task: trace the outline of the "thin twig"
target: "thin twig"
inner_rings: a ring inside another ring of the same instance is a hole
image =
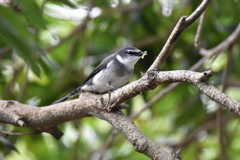
[[[203,24],[205,16],[206,11],[204,11],[202,15],[200,17],[199,23],[196,34],[194,41],[194,45],[196,49],[197,48],[199,47],[199,42],[201,35],[203,27]]]
[[[159,70],[166,59],[170,53],[176,42],[178,38],[182,32],[184,30],[190,25],[204,12],[211,0],[203,0],[199,7],[188,17],[186,16],[182,16],[175,27],[174,28],[168,39],[158,56],[154,62],[150,67],[148,70],[148,71],[153,70]]]
[[[234,31],[231,35],[226,38],[228,39],[226,39],[216,46],[214,48],[210,49],[206,49],[202,48],[200,49],[200,53],[201,55],[205,55],[213,53],[221,53],[226,50],[229,46],[236,42],[236,41],[240,36],[240,22]]]
[[[0,133],[7,135],[20,136],[25,136],[36,135],[40,135],[41,133],[42,132],[37,132],[23,133],[16,133],[4,131],[0,131]]]
[[[197,128],[190,132],[192,133],[188,134],[185,139],[178,143],[174,145],[170,145],[170,147],[172,147],[174,151],[180,150],[178,149],[181,148],[188,146],[187,145],[196,138],[199,132],[203,130],[206,131],[212,130],[211,129],[216,127],[216,120],[213,120],[209,121],[208,119],[207,123],[206,123],[201,126]],[[221,124],[225,123],[225,121],[229,121],[229,120],[237,117],[236,115],[234,116],[231,114],[227,114],[229,115],[226,115],[222,117],[221,118]]]
[[[226,151],[226,143],[224,135],[226,135],[223,133],[227,131],[223,130],[226,128],[226,122],[223,124],[221,124],[222,114],[223,109],[219,104],[219,107],[217,111],[217,116],[216,120],[219,132],[219,140],[221,152],[221,155],[222,159],[228,159]],[[229,48],[229,51],[227,57],[227,63],[223,71],[222,78],[222,92],[224,93],[226,89],[228,78],[228,74],[231,62],[232,56],[232,51],[233,47],[232,44]]]

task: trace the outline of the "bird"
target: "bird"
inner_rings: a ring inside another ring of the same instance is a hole
[[[59,103],[67,100],[75,96],[79,95],[81,91],[94,92],[100,93],[114,90],[122,86],[128,82],[132,75],[134,70],[134,66],[140,58],[143,58],[146,54],[147,56],[146,51],[144,52],[134,47],[130,46],[129,47],[125,47],[120,49],[114,53],[110,55],[104,59],[102,61],[91,73],[80,86],[68,94],[52,103],[53,104]]]

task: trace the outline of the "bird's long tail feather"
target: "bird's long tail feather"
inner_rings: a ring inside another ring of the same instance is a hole
[[[53,104],[59,103],[67,100],[79,94],[81,90],[81,88],[78,88],[76,89],[65,96],[57,100],[52,103]]]

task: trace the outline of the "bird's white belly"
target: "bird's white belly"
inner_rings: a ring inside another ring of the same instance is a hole
[[[109,86],[113,86],[114,88],[118,88],[122,86],[127,83],[131,76],[131,74],[126,74],[126,76],[122,76],[120,77],[116,75],[114,71],[108,70],[107,69],[108,73],[106,73],[106,70],[103,70],[101,71],[95,75],[92,81],[92,84],[84,85],[81,89],[86,91],[90,91],[101,92],[112,90],[113,88]]]

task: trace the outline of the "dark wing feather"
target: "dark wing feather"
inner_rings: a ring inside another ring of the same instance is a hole
[[[91,73],[84,81],[81,85],[82,86],[83,85],[89,80],[103,69],[106,68],[108,63],[115,58],[115,54],[113,54],[109,56],[104,59]]]

